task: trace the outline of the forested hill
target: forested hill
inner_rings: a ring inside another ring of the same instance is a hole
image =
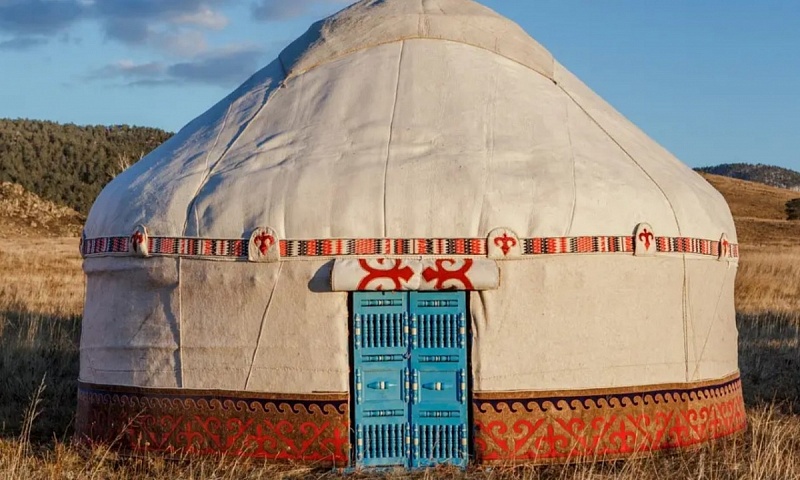
[[[765,184],[770,186],[792,190],[800,191],[800,173],[789,169],[769,165],[757,164],[735,163],[737,164],[724,164],[712,167],[706,167],[696,169],[701,172]]]
[[[71,124],[64,125],[46,121],[0,119],[0,182],[5,181],[16,183],[45,199],[67,206],[86,214],[100,191],[113,177],[167,140],[173,134],[154,128],[132,127],[126,125],[108,126],[79,126]]]

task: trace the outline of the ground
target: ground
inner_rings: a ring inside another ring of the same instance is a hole
[[[83,450],[70,442],[76,402],[80,318],[85,287],[76,237],[50,237],[52,226],[43,231],[27,222],[21,224],[19,233],[0,230],[0,479],[165,479],[340,478],[341,472],[289,465],[278,467],[226,458],[174,461],[158,457],[120,458],[107,449]],[[571,479],[637,479],[660,478],[727,479],[800,479],[800,234],[800,222],[785,221],[781,211],[786,201],[798,193],[712,176],[706,177],[726,196],[735,215],[742,245],[742,256],[736,289],[741,368],[750,426],[744,435],[691,451],[610,463],[594,463],[569,466],[479,469],[463,473],[445,469],[419,473],[383,472],[377,476],[422,478]],[[72,228],[77,220],[60,220],[59,227]]]

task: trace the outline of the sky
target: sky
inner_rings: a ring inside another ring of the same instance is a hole
[[[692,167],[741,162],[770,164],[800,170],[800,2],[792,0],[603,0],[480,0],[485,5],[514,20],[584,82],[655,139]],[[348,3],[337,0],[0,0],[0,117],[37,119],[80,124],[122,124],[152,126],[175,132],[268,63],[314,21],[342,9]]]

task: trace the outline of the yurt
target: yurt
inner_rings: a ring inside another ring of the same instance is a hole
[[[352,468],[562,462],[612,458],[694,446],[737,433],[746,426],[738,363],[733,290],[738,261],[736,233],[730,210],[718,192],[584,85],[516,24],[471,0],[364,0],[316,24],[243,85],[114,180],[100,194],[89,215],[81,245],[87,287],[80,355],[77,436],[86,442],[108,442],[130,453],[221,454]]]

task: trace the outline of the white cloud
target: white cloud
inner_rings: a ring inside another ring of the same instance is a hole
[[[182,82],[202,83],[227,87],[236,86],[253,74],[262,66],[262,61],[265,53],[262,48],[250,45],[229,45],[229,46],[209,52],[191,61],[173,64],[168,67],[168,74],[173,78]]]
[[[156,46],[160,46],[173,55],[183,57],[194,57],[208,51],[208,43],[204,34],[194,30],[174,32],[164,32],[154,35],[153,42]]]
[[[128,45],[149,47],[175,55],[190,57],[208,50],[205,33],[210,30],[222,30],[230,24],[228,18],[219,11],[219,7],[241,0],[0,0],[0,31],[13,35],[9,45],[34,45],[29,41],[23,39],[34,36],[49,37],[63,34],[80,21],[93,21],[98,22],[108,38]]]
[[[0,30],[18,36],[41,35],[51,35],[63,32],[83,17],[87,12],[87,7],[80,2],[75,0],[52,1],[44,0],[5,0],[0,2]]]
[[[225,28],[229,25],[229,21],[227,17],[219,12],[213,10],[207,7],[204,7],[197,11],[178,15],[173,20],[174,23],[184,25],[192,25],[212,30],[221,30]]]
[[[145,78],[162,75],[166,71],[166,67],[163,63],[157,62],[137,63],[129,59],[123,59],[93,72],[86,78],[91,79],[126,78],[138,77]]]
[[[15,51],[29,50],[49,43],[47,38],[36,36],[21,36],[10,39],[11,40],[0,41],[0,50],[17,50]]]
[[[128,59],[118,61],[88,74],[87,79],[95,81],[106,80],[123,80],[126,86],[138,86],[143,87],[169,85],[201,84],[225,87],[234,87],[246,79],[261,67],[266,52],[261,48],[251,45],[227,45],[229,46],[208,51],[190,60],[169,64],[162,62],[138,63]]]

